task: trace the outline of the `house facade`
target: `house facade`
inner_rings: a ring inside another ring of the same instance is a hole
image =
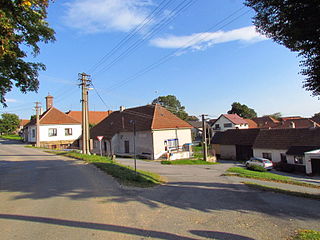
[[[247,121],[236,114],[221,114],[217,120],[212,124],[212,129],[215,131],[225,131],[231,129],[248,129],[249,127],[248,123]]]
[[[77,121],[54,107],[53,106],[53,97],[49,95],[46,99],[46,105],[47,109],[44,113],[40,115],[39,120],[39,139],[41,147],[52,148],[56,148],[61,149],[70,147],[80,136],[82,132],[81,124]],[[23,133],[24,141],[34,144],[36,143],[37,130],[36,121],[37,120],[33,119],[24,127]]]
[[[93,147],[92,151],[95,153],[100,153],[100,143],[103,156],[105,155],[133,156],[134,153],[140,157],[151,159],[158,159],[168,154],[171,154],[171,159],[176,158],[190,157],[190,152],[188,146],[192,143],[191,132],[192,126],[186,122],[180,119],[170,112],[158,104],[133,108],[112,112],[108,117],[91,129],[90,135],[93,140]],[[101,142],[96,138],[101,135],[103,138]]]

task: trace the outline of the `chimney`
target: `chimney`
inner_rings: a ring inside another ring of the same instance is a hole
[[[295,128],[295,124],[292,120],[290,123],[290,128]]]
[[[46,98],[46,110],[51,109],[49,108],[53,107],[53,95],[52,97],[49,93],[48,96]]]
[[[125,110],[125,106],[120,106],[120,112],[123,112]]]

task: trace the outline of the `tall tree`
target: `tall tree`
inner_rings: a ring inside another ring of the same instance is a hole
[[[188,118],[188,115],[185,110],[185,107],[181,105],[180,101],[173,95],[169,95],[165,96],[160,96],[152,101],[152,104],[154,104],[158,103],[177,116],[182,119],[185,120]]]
[[[314,96],[320,96],[320,4],[319,0],[246,0],[245,4],[255,10],[256,14],[253,20],[253,22],[259,32],[274,40],[276,42],[290,49],[291,51],[298,52],[303,59],[300,63],[303,68],[300,73],[306,77],[303,86],[306,90],[311,91]]]
[[[18,129],[20,122],[19,118],[16,114],[4,113],[2,115],[1,113],[0,124],[0,133],[8,134],[12,134],[14,131]]]
[[[55,40],[54,34],[54,30],[50,28],[45,20],[47,15],[48,0],[0,0],[0,103],[4,106],[6,106],[5,94],[11,90],[13,85],[18,88],[24,93],[28,91],[37,91],[39,85],[38,76],[38,70],[45,70],[45,66],[41,63],[28,62],[25,58],[28,56],[27,51],[31,50],[32,55],[35,56],[40,52],[39,42],[47,42]]]
[[[257,117],[257,115],[255,111],[244,104],[240,104],[239,102],[235,102],[230,106],[232,107],[231,110],[228,111],[228,114],[236,114],[243,118],[246,118],[251,119]]]
[[[268,116],[273,118],[277,120],[280,120],[282,116],[281,112],[277,112],[272,114],[266,115],[263,116]]]

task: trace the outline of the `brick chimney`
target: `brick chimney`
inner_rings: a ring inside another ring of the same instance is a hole
[[[46,110],[47,110],[52,107],[53,107],[53,95],[52,97],[49,93],[48,96],[46,98]]]

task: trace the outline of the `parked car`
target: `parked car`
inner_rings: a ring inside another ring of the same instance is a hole
[[[245,162],[246,167],[251,167],[249,166],[255,165],[260,166],[268,170],[271,170],[273,168],[273,164],[269,159],[253,157],[251,158],[249,159],[251,160],[246,161],[246,164]]]

